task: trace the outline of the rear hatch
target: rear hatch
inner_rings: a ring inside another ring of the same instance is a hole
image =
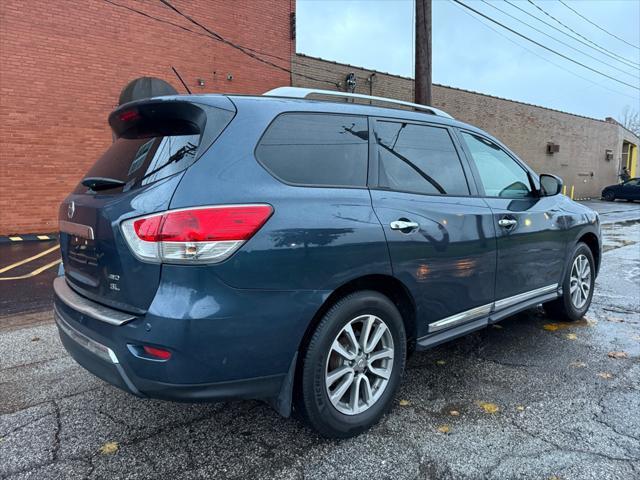
[[[126,104],[112,113],[109,118],[115,140],[85,175],[74,191],[62,204],[59,212],[60,242],[67,281],[78,293],[100,303],[134,313],[144,313],[153,299],[159,283],[161,264],[142,261],[132,254],[122,234],[120,225],[123,220],[166,210],[185,170],[202,156],[233,118],[236,110],[230,100],[221,95],[192,100],[188,97],[167,97]]]

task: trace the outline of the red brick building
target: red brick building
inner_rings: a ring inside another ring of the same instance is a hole
[[[249,57],[233,47],[211,38],[204,31],[157,0],[58,0],[54,2],[42,0],[1,0],[0,5],[0,204],[0,235],[56,231],[58,205],[112,139],[106,120],[108,113],[117,105],[120,91],[130,81],[143,75],[165,79],[181,93],[185,90],[170,68],[174,66],[194,93],[215,92],[261,93],[271,88],[290,84],[291,57],[295,48],[291,33],[291,16],[295,7],[295,0],[172,0],[173,5],[223,37],[254,51],[264,60],[279,65],[280,69]]]

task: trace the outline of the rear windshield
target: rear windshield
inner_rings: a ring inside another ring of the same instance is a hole
[[[155,134],[147,129],[140,135],[117,138],[95,163],[82,179],[104,179],[117,181],[113,186],[103,185],[96,189],[103,193],[111,194],[130,190],[166,178],[186,169],[216,138],[231,120],[233,113],[225,110],[214,108],[207,108],[205,132],[200,132],[194,124],[186,131],[183,125],[175,125],[176,135],[171,130],[171,120],[162,124],[162,133]],[[74,193],[82,193],[91,190],[81,181]]]

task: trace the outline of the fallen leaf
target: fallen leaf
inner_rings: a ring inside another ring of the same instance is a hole
[[[570,334],[566,334],[566,338],[570,340],[575,340],[577,339],[577,335],[573,333],[568,333]]]
[[[586,363],[582,362],[573,362],[569,364],[571,365],[570,366],[574,368],[582,368],[586,367]]]
[[[438,365],[445,365],[446,363],[446,361],[442,360],[437,360],[436,363]]]
[[[606,317],[606,320],[610,322],[617,323],[623,323],[624,321],[625,320],[617,317]]]
[[[517,405],[516,408],[516,410],[520,412],[525,411],[525,407],[521,405]]]
[[[101,454],[106,455],[112,455],[116,453],[119,449],[119,444],[116,442],[108,442],[101,446],[99,450]]]
[[[561,478],[559,476],[553,475],[549,477],[548,480],[561,480]]]
[[[40,338],[38,337],[34,337],[30,339],[32,340],[30,341],[35,342],[40,341]]]
[[[496,324],[492,325],[492,328],[497,329],[503,329],[504,327],[500,325]]]
[[[608,353],[608,357],[618,359],[624,358],[628,358],[628,354],[626,352],[622,351],[613,351]]]
[[[611,373],[607,372],[601,372],[597,374],[600,377],[604,379],[612,379],[613,377],[613,375]]]
[[[460,412],[456,410],[452,410],[449,412],[451,416],[459,416],[460,414]]]
[[[402,406],[409,406],[410,404],[411,403],[407,400],[403,399],[399,401],[399,405]]]
[[[438,432],[446,434],[450,432],[450,427],[447,425],[442,425],[437,428],[437,430]]]
[[[573,322],[553,322],[545,323],[542,328],[548,331],[554,331],[567,329],[577,327],[593,326],[593,325],[597,324],[597,320],[583,317],[583,318],[577,321]]]
[[[486,412],[484,413],[494,414],[500,411],[499,407],[496,404],[488,402],[478,402],[479,406]]]

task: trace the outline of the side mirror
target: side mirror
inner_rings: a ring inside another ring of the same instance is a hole
[[[550,174],[541,174],[539,178],[541,187],[541,192],[543,196],[553,196],[561,193],[563,186],[563,182],[561,178],[557,176]]]

